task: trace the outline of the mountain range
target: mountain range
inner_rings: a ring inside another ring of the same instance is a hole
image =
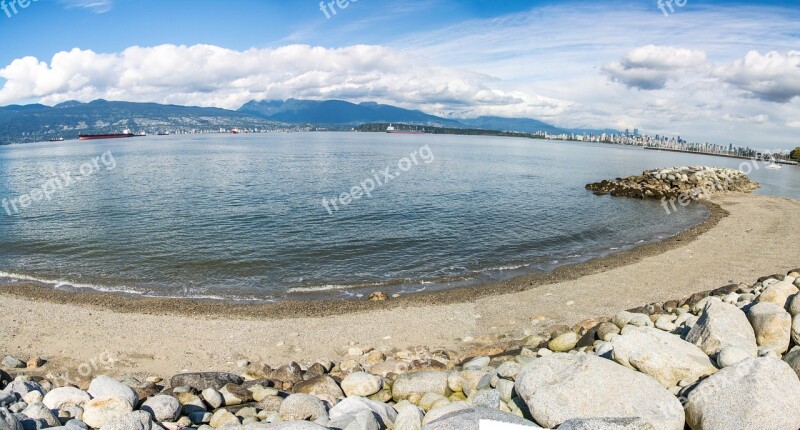
[[[0,144],[46,140],[56,138],[74,139],[78,134],[117,133],[127,128],[135,132],[157,133],[162,132],[216,131],[235,128],[256,129],[277,129],[296,126],[312,126],[344,130],[366,123],[396,123],[453,128],[473,128],[531,133],[541,131],[553,134],[574,132],[572,130],[562,129],[534,119],[522,118],[481,117],[469,119],[450,119],[389,105],[367,102],[357,104],[339,100],[316,101],[291,99],[281,100],[251,101],[235,111],[226,109],[143,103],[107,101],[102,99],[86,103],[69,101],[51,107],[39,104],[0,106]]]

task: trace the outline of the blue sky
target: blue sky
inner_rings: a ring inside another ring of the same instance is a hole
[[[250,99],[281,98],[344,99],[356,102],[372,100],[454,117],[486,115],[536,118],[562,127],[637,128],[653,133],[688,136],[692,140],[780,147],[797,147],[800,134],[800,5],[797,0],[748,1],[686,0],[685,6],[659,9],[667,0],[613,1],[360,0],[327,19],[317,1],[231,0],[227,1],[137,0],[38,0],[9,18],[0,9],[0,105],[37,102],[52,104],[71,99],[86,101],[98,98],[236,108]]]

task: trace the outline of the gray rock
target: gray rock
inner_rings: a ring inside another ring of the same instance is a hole
[[[6,408],[0,408],[0,430],[24,430],[22,425],[12,412],[11,412]]]
[[[364,372],[356,372],[348,375],[342,380],[341,387],[347,397],[357,396],[358,397],[367,397],[380,391],[383,385],[383,380],[381,377]]]
[[[170,386],[174,387],[189,386],[201,391],[207,388],[213,388],[218,390],[230,383],[240,385],[244,382],[243,378],[235,374],[220,372],[196,372],[194,373],[186,373],[173,376],[170,381]]]
[[[394,430],[422,430],[422,420],[424,417],[422,410],[412,404],[400,410],[394,423]]]
[[[511,361],[507,361],[500,364],[497,368],[497,374],[502,378],[509,379],[513,380],[519,372],[521,368],[521,364]]]
[[[744,430],[760,430],[765,428],[795,430],[800,423],[800,409],[796,405],[796,399],[800,398],[800,380],[797,375],[787,363],[773,358],[762,357],[748,359],[737,364],[723,369],[697,384],[688,394],[686,401],[686,420],[692,429],[713,430],[733,429]]]
[[[13,393],[0,392],[0,407],[7,407],[17,402],[17,398],[15,394]]]
[[[89,430],[88,426],[84,423],[83,422],[76,419],[70,419],[64,426],[65,429],[70,430]]]
[[[392,407],[384,403],[371,400],[360,397],[349,397],[336,404],[329,412],[329,416],[332,420],[347,415],[354,415],[363,411],[368,411],[374,414],[381,428],[387,428],[391,429],[398,415],[396,410]]]
[[[800,314],[800,294],[795,294],[788,299],[789,303],[787,309],[789,312],[793,317],[799,314]]]
[[[626,326],[622,331],[622,335],[617,337],[612,340],[613,349],[612,356],[615,361],[631,369],[637,370],[654,378],[665,387],[675,386],[682,380],[696,381],[702,377],[715,373],[717,369],[706,354],[697,346],[683,340],[679,337],[655,328]]]
[[[207,388],[201,391],[201,395],[204,401],[213,409],[217,409],[221,407],[224,403],[224,398],[222,394],[217,390],[213,388]]]
[[[495,389],[481,389],[474,393],[471,401],[474,406],[479,406],[497,409],[500,407],[501,397],[499,392]]]
[[[258,423],[244,426],[245,430],[328,430],[328,428],[312,422],[304,421],[298,421],[294,422],[278,423],[270,424]]]
[[[320,375],[307,380],[296,383],[291,390],[295,393],[302,393],[314,395],[321,399],[333,404],[339,399],[345,397],[345,394],[342,389],[333,378],[327,375]]]
[[[117,397],[102,397],[95,398],[87,402],[84,406],[82,421],[92,428],[99,428],[111,420],[124,416],[132,412],[132,406],[126,399]]]
[[[501,423],[512,424],[518,426],[529,427],[533,429],[542,429],[534,423],[514,415],[510,414],[494,409],[479,407],[475,407],[456,411],[445,415],[424,425],[423,430],[480,430],[480,420],[486,420]]]
[[[638,418],[592,418],[590,419],[577,419],[567,421],[557,428],[560,430],[658,430],[645,420]]]
[[[112,418],[105,423],[99,430],[151,430],[152,426],[151,416],[147,412],[141,411],[136,411],[127,414]]]
[[[88,392],[93,398],[110,397],[115,397],[125,399],[134,407],[137,405],[139,398],[135,391],[130,387],[114,379],[107,376],[101,375],[93,379],[89,386]]]
[[[752,306],[748,312],[747,317],[753,328],[758,346],[772,350],[779,354],[783,354],[788,350],[790,342],[792,326],[792,317],[784,308],[776,304],[769,302],[761,302]]]
[[[800,314],[794,317],[792,322],[791,331],[791,339],[796,345],[800,345]]]
[[[24,430],[40,430],[50,428],[50,427],[44,420],[40,419],[36,419],[30,418],[23,414],[20,413],[15,415]]]
[[[2,361],[2,365],[9,368],[25,368],[26,364],[22,361],[16,358],[9,356],[5,356]]]
[[[68,405],[79,405],[85,403],[91,399],[90,395],[84,391],[73,387],[60,387],[50,391],[43,397],[43,402],[49,409],[59,409],[63,406]]]
[[[500,398],[502,401],[507,403],[511,401],[513,394],[514,386],[514,382],[509,380],[499,379],[496,384],[496,389],[500,395]]]
[[[181,406],[177,399],[171,396],[165,395],[157,395],[147,399],[143,404],[140,409],[150,414],[151,418],[155,421],[160,422],[172,422],[178,418],[181,410]]]
[[[429,423],[451,413],[463,410],[472,409],[472,407],[469,403],[462,401],[457,401],[445,405],[437,407],[428,411],[423,418],[422,423],[424,427]]]
[[[382,430],[386,427],[381,427],[377,420],[372,412],[368,410],[364,410],[352,415],[344,415],[330,420],[326,425],[326,426],[332,430]]]
[[[787,308],[789,305],[789,298],[799,292],[800,290],[791,283],[786,281],[780,281],[766,287],[757,300],[760,303],[768,302],[773,303],[783,308]]]
[[[477,369],[483,368],[489,365],[491,361],[490,357],[483,356],[481,357],[476,357],[463,364],[462,366],[464,369],[475,368],[479,368]]]
[[[616,324],[608,322],[600,324],[597,329],[597,335],[598,339],[605,341],[610,341],[612,335],[620,334],[620,328]]]
[[[639,417],[661,430],[684,430],[684,412],[678,399],[651,377],[626,368],[608,360],[596,356],[579,353],[575,354],[557,354],[539,359],[525,366],[518,376],[515,386],[517,392],[527,405],[533,418],[542,426],[550,428],[555,427],[570,419],[582,418]]]
[[[56,427],[61,425],[61,424],[57,417],[48,407],[41,403],[35,403],[30,405],[22,411],[23,414],[32,419],[38,420],[42,420],[46,422],[48,426],[52,427]]]
[[[794,349],[783,356],[783,360],[794,370],[796,374],[800,377],[800,348],[796,347]]]
[[[426,393],[434,393],[446,396],[450,394],[448,391],[448,372],[443,372],[430,371],[426,372],[418,372],[401,375],[394,383],[392,387],[392,395],[394,400],[398,401],[406,399],[412,395],[422,396]]]
[[[706,355],[713,356],[726,346],[735,346],[745,351],[752,357],[756,356],[758,348],[753,330],[745,314],[735,306],[718,301],[709,301],[703,311],[700,318],[687,334],[685,340],[700,347]]]
[[[722,349],[718,354],[716,359],[717,363],[720,368],[730,367],[731,366],[752,357],[745,351],[744,351],[739,348],[730,346]]]
[[[297,393],[289,396],[282,402],[279,412],[282,421],[291,421],[316,420],[317,418],[327,416],[327,412],[325,407],[321,400],[314,396],[301,393]]]
[[[15,380],[8,384],[4,390],[7,393],[15,393],[19,398],[23,398],[26,394],[33,391],[37,391],[41,393],[41,394],[45,394],[46,390],[43,389],[41,385],[35,382],[31,381]]]
[[[209,423],[211,418],[212,414],[208,412],[195,412],[188,415],[189,420],[194,424],[197,425],[205,424]]]
[[[253,393],[239,385],[232,384],[228,384],[218,391],[223,396],[224,402],[226,406],[234,406],[253,401]]]

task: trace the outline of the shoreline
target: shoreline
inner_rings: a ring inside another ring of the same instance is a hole
[[[632,248],[577,263],[561,265],[549,272],[524,274],[500,281],[484,282],[467,286],[404,294],[399,297],[383,301],[370,301],[365,298],[352,298],[305,300],[285,300],[274,302],[244,302],[210,299],[159,297],[141,297],[120,293],[91,290],[63,291],[34,283],[21,282],[0,287],[0,296],[5,295],[57,304],[66,304],[96,307],[122,313],[165,314],[224,317],[235,312],[238,318],[254,318],[320,317],[399,307],[427,305],[442,305],[467,302],[480,298],[501,294],[520,292],[556,282],[571,281],[589,275],[631,264],[644,258],[662,253],[693,241],[699,236],[716,226],[729,213],[717,204],[710,201],[696,202],[705,206],[710,212],[702,222],[661,240],[637,245]]]
[[[48,362],[41,373],[71,371],[104,355],[116,356],[115,367],[106,373],[119,375],[168,376],[180,371],[236,371],[238,360],[281,366],[292,361],[309,364],[321,359],[342,360],[351,348],[386,351],[445,350],[461,355],[491,355],[498,345],[603,316],[649,304],[679,299],[734,283],[753,283],[757,277],[800,266],[800,229],[786,229],[786,220],[800,212],[800,200],[748,194],[723,194],[712,198],[712,218],[672,238],[573,266],[565,266],[549,274],[489,284],[479,287],[417,295],[377,302],[363,301],[252,305],[227,305],[203,301],[134,299],[107,294],[65,293],[30,286],[0,291],[0,338],[4,339],[0,354],[24,357],[37,354]]]

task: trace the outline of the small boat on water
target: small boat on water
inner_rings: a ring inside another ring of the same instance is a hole
[[[391,134],[413,134],[418,135],[425,134],[425,132],[420,130],[399,130],[395,128],[391,123],[387,128],[386,133]]]
[[[53,138],[49,139],[49,142],[60,142],[64,141],[64,138],[62,137],[58,137],[60,138]]]
[[[773,162],[773,163],[770,164],[765,168],[773,170],[777,170],[782,168],[782,166]]]

